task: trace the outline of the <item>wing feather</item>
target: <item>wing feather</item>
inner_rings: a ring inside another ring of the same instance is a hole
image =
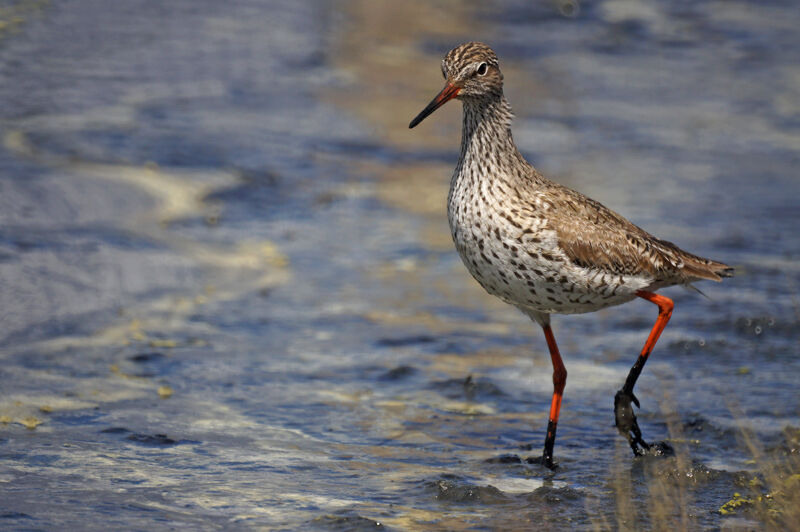
[[[732,267],[685,252],[673,243],[658,239],[600,203],[566,187],[553,183],[559,190],[548,191],[547,195],[553,212],[558,213],[557,223],[551,222],[550,228],[556,232],[560,248],[574,264],[590,269],[625,275],[648,276],[657,282],[687,283],[700,279],[719,280],[732,274]]]

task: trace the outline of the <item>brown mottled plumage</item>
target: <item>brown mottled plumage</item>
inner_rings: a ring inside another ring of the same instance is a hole
[[[634,368],[614,401],[617,425],[637,455],[652,447],[643,441],[630,403],[639,404],[632,392],[635,381],[672,311],[672,301],[652,292],[660,288],[706,279],[717,281],[732,274],[732,267],[685,252],[672,243],[658,239],[601,204],[577,192],[546,179],[524,159],[515,146],[510,128],[513,113],[503,94],[503,78],[495,52],[484,43],[470,42],[448,51],[441,65],[447,85],[410,124],[412,128],[451,98],[463,101],[464,116],[460,157],[452,178],[448,202],[448,216],[453,240],[464,264],[476,280],[490,293],[519,308],[543,327],[554,366],[554,393],[543,461],[552,468],[552,449],[566,374],[550,326],[550,313],[586,313],[642,297],[660,306],[659,318]]]

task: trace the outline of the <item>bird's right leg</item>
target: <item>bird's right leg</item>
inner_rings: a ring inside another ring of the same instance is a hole
[[[635,455],[642,455],[652,446],[644,441],[639,427],[632,405],[640,406],[639,402],[633,392],[634,387],[643,367],[671,316],[674,304],[669,298],[645,291],[639,291],[636,295],[656,304],[659,308],[659,315],[641,352],[630,372],[623,387],[616,393],[614,402],[615,424],[619,431],[628,441]]]

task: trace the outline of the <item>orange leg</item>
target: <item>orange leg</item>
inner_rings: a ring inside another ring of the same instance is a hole
[[[659,315],[641,352],[634,365],[631,369],[624,385],[617,393],[615,397],[615,419],[616,425],[621,434],[627,438],[635,454],[639,455],[652,446],[643,441],[631,403],[640,408],[640,403],[633,393],[633,389],[640,374],[650,354],[671,316],[674,306],[673,302],[669,298],[645,291],[638,291],[636,295],[656,304],[659,308]]]
[[[544,464],[549,468],[554,469],[553,459],[553,450],[555,439],[557,425],[560,411],[562,399],[567,377],[567,372],[562,360],[553,334],[549,324],[543,326],[544,332],[548,346],[554,370],[553,375],[554,392],[553,393],[543,457]]]

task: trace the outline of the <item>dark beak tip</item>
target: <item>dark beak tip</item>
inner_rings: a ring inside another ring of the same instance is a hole
[[[428,116],[445,103],[458,95],[460,89],[448,83],[445,87],[409,124],[409,129],[413,129]]]
[[[422,122],[430,113],[431,112],[425,113],[423,112],[412,120],[409,124],[409,129],[413,129],[414,128]]]

